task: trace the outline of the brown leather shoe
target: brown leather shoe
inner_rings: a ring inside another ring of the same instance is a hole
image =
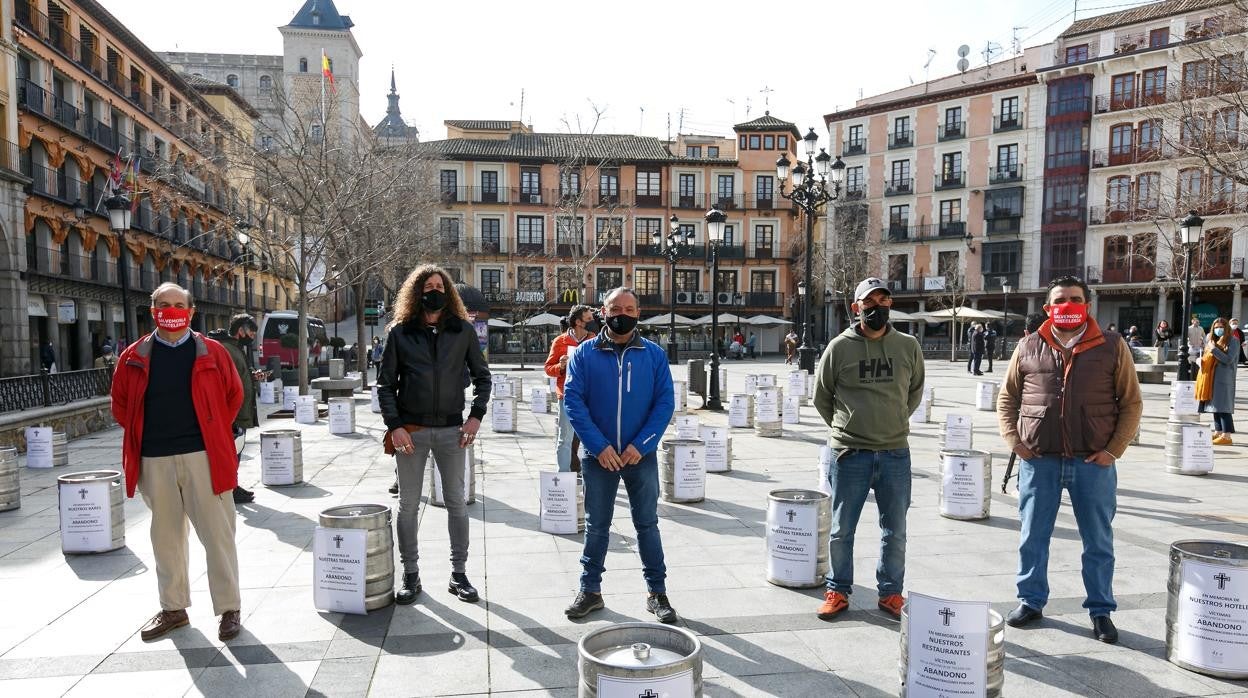
[[[221,617],[218,636],[221,641],[227,641],[238,636],[241,630],[240,611],[227,611]]]
[[[162,610],[157,614],[142,627],[140,634],[143,641],[152,641],[179,627],[188,625],[189,619],[186,610],[176,610],[172,611]]]

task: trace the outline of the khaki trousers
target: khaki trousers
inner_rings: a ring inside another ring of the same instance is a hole
[[[137,487],[152,514],[150,532],[155,559],[161,609],[170,611],[188,608],[191,604],[188,565],[188,517],[206,553],[208,579],[215,615],[241,610],[235,537],[235,510],[231,490],[218,495],[213,494],[209,462],[205,451],[180,455],[141,459],[140,475]]]

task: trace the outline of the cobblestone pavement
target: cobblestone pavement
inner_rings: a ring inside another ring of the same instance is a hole
[[[555,414],[535,415],[521,402],[518,432],[500,435],[483,426],[468,573],[484,597],[479,604],[464,604],[445,592],[448,544],[443,509],[424,508],[421,523],[423,593],[415,604],[353,617],[313,610],[311,541],[318,511],[341,503],[396,502],[386,491],[393,478],[392,461],[380,452],[381,423],[364,394],[357,396],[357,433],[330,436],[326,421],[302,427],[304,485],[285,488],[260,487],[257,431],[245,451],[240,479],[257,490],[256,503],[237,507],[244,631],[230,643],[217,642],[201,548],[191,540],[192,624],[152,643],[141,642],[137,630],[158,608],[146,508],[140,499],[126,501],[126,548],[100,555],[62,555],[58,531],[56,477],[69,472],[118,467],[120,429],[72,441],[69,467],[22,472],[22,507],[0,515],[0,695],[26,698],[45,695],[431,696],[435,695],[574,696],[577,682],[576,642],[588,630],[624,620],[649,620],[634,538],[622,489],[603,582],[607,609],[580,623],[561,614],[577,588],[579,538],[538,532],[537,473],[554,469]],[[706,501],[693,505],[660,504],[661,528],[669,571],[669,593],[684,625],[704,638],[705,694],[712,696],[897,695],[898,626],[876,611],[872,574],[879,545],[874,506],[869,502],[856,540],[857,585],[850,611],[831,624],[815,618],[821,591],[779,588],[764,580],[764,532],[767,492],[781,487],[816,487],[818,451],[825,429],[810,405],[779,441],[735,429],[733,472],[708,476]],[[1107,646],[1092,640],[1082,605],[1079,537],[1068,507],[1060,513],[1051,556],[1052,600],[1039,627],[1006,632],[1005,689],[1009,695],[1150,696],[1248,694],[1248,684],[1211,678],[1180,669],[1164,660],[1168,544],[1183,538],[1248,539],[1248,466],[1244,446],[1217,447],[1215,472],[1205,478],[1166,474],[1162,461],[1167,386],[1144,386],[1147,402],[1140,444],[1120,462],[1116,542],[1119,645]],[[909,515],[908,589],[948,598],[986,600],[1002,613],[1013,607],[1018,520],[1015,499],[996,490],[990,520],[971,522],[941,518],[937,506],[937,455],[946,412],[973,414],[976,447],[994,452],[994,477],[999,482],[1007,458],[991,412],[974,411],[975,383],[961,365],[931,360],[928,375],[936,394],[931,423],[913,430],[914,503]],[[742,390],[746,373],[787,374],[788,367],[775,363],[729,361],[729,392]],[[705,424],[726,424],[726,414],[700,413]],[[503,369],[534,384],[542,374]],[[290,420],[265,420],[264,428],[291,427]]]

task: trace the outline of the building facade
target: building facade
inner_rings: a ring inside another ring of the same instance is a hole
[[[644,319],[669,312],[674,298],[676,313],[691,317],[708,314],[715,293],[722,312],[743,316],[792,314],[793,262],[799,240],[797,220],[775,181],[775,162],[782,152],[794,160],[799,133],[793,124],[768,115],[736,126],[734,138],[681,138],[671,149],[655,138],[626,135],[536,133],[518,121],[447,121],[448,139],[420,144],[440,158],[439,183],[445,207],[436,217],[451,274],[481,289],[491,304],[491,317],[518,321],[541,310],[559,314],[578,302],[600,305],[607,291],[622,284],[635,288],[640,296]],[[719,250],[719,278],[713,286],[704,215],[711,206],[719,206],[729,217],[724,243]],[[690,253],[672,266],[663,255],[656,235],[667,235],[674,216],[677,229],[691,240]]]
[[[25,267],[25,212],[26,189],[32,181],[21,172],[18,146],[17,77],[17,49],[14,42],[13,1],[0,2],[0,86],[0,161],[0,291],[0,377],[30,374],[37,365],[33,358],[28,314],[30,310]]]

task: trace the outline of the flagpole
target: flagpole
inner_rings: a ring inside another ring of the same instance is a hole
[[[324,137],[326,128],[325,125],[325,116],[326,108],[325,71],[324,69],[326,53],[322,47],[321,76],[321,115],[322,137]]]

